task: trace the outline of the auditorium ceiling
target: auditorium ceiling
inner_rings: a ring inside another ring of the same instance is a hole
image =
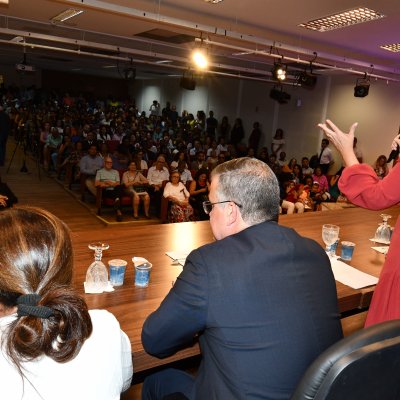
[[[177,76],[195,72],[190,56],[192,50],[199,47],[210,58],[206,74],[264,81],[272,81],[271,68],[279,62],[287,68],[289,82],[293,81],[303,72],[310,74],[351,74],[392,81],[400,81],[400,37],[400,2],[393,0],[306,0],[302,2],[295,0],[276,1],[268,0],[224,0],[217,3],[201,0],[142,0],[138,1],[118,0],[107,1],[89,0],[52,1],[48,0],[9,0],[7,5],[0,0],[0,65],[26,65],[26,74],[30,68],[86,73],[129,79]],[[377,19],[335,29],[316,27],[319,19],[360,7],[377,12]],[[62,23],[51,19],[68,8],[84,12]],[[312,21],[312,29],[301,26]],[[389,50],[381,47],[391,45]]]

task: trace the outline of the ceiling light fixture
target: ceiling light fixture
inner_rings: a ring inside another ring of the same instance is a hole
[[[315,51],[313,60],[310,61],[309,66],[309,73],[307,67],[306,67],[304,71],[299,73],[298,76],[297,82],[300,86],[305,88],[312,89],[314,88],[317,82],[317,76],[313,74],[313,63],[317,58],[318,55]]]
[[[274,66],[271,71],[273,78],[279,81],[282,81],[286,79],[286,66],[280,63],[275,63]]]
[[[213,4],[217,4],[223,1],[224,0],[204,0],[205,2]]]
[[[307,23],[303,23],[298,26],[317,31],[322,32],[328,31],[336,29],[342,28],[353,25],[378,19],[385,17],[385,15],[368,8],[364,7],[358,8],[331,15],[321,18],[309,21]]]
[[[208,60],[205,52],[201,49],[198,48],[194,50],[192,54],[192,60],[196,68],[203,70],[205,70],[208,66]]]
[[[380,46],[381,49],[387,50],[393,52],[400,52],[400,43],[394,43],[396,44],[384,45]]]
[[[55,16],[50,19],[51,22],[55,23],[60,22],[64,22],[67,20],[79,15],[83,13],[83,12],[84,11],[75,9],[69,8],[71,9],[67,9]]]

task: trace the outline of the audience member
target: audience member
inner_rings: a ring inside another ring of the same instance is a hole
[[[186,167],[186,163],[184,160],[180,160],[178,163],[177,168],[174,170],[179,172],[181,182],[185,185],[189,182],[193,180],[191,173]]]
[[[329,140],[324,138],[321,142],[321,149],[318,160],[320,166],[323,174],[327,176],[330,167],[333,163],[333,157],[331,149],[327,146],[329,146]]]
[[[139,207],[140,200],[142,200],[144,207],[145,216],[148,220],[150,218],[149,213],[150,201],[150,197],[147,191],[149,182],[142,174],[137,168],[135,162],[130,162],[128,171],[124,172],[122,177],[122,181],[128,191],[132,194],[133,206],[133,215],[134,219],[139,219],[138,211]]]
[[[195,178],[190,184],[189,190],[190,196],[189,200],[194,210],[195,218],[198,220],[208,220],[209,216],[204,212],[203,203],[204,201],[208,201],[209,186],[209,182],[208,180],[209,174],[207,169],[201,169],[196,172]]]
[[[282,166],[282,172],[286,173],[290,173],[293,174],[293,169],[297,163],[297,160],[295,158],[291,158],[288,163]]]
[[[215,139],[218,126],[218,120],[214,117],[214,113],[213,111],[209,111],[209,116],[206,120],[206,128],[207,136],[212,137],[210,138]]]
[[[329,184],[329,192],[332,200],[335,201],[341,196],[341,193],[338,185],[339,181],[339,180],[344,169],[343,165],[331,178]]]
[[[245,135],[242,120],[241,118],[236,118],[233,126],[231,131],[230,142],[235,148],[243,139]]]
[[[149,168],[147,178],[149,182],[150,188],[150,194],[154,195],[154,200],[157,214],[159,214],[161,207],[161,199],[163,191],[163,182],[169,180],[169,172],[166,166],[165,158],[163,156],[159,156],[156,161],[155,165]]]
[[[248,142],[248,147],[253,149],[256,155],[257,153],[258,155],[258,149],[260,141],[262,134],[259,122],[254,122],[253,125],[253,129],[249,137]]]
[[[227,116],[224,116],[221,121],[221,123],[219,126],[219,136],[221,140],[221,137],[224,141],[228,141],[230,137],[231,125],[230,127],[229,121]]]
[[[308,157],[303,157],[301,163],[302,172],[303,176],[310,175],[314,174],[313,173],[313,168],[311,168],[309,164],[309,160]]]
[[[205,158],[205,154],[203,151],[199,151],[196,156],[196,158],[191,164],[191,170],[196,172],[200,169],[203,169],[209,167]]]
[[[97,152],[97,145],[93,145],[89,147],[88,154],[82,157],[79,163],[80,173],[85,180],[85,184],[89,191],[95,196],[96,196],[95,180],[96,172],[102,168],[104,164],[104,160]]]
[[[76,294],[71,285],[73,270],[73,249],[68,229],[64,223],[47,211],[28,207],[20,207],[0,213],[0,225],[2,241],[2,251],[0,255],[0,366],[2,377],[1,391],[3,399],[73,399],[106,400],[119,398],[121,392],[130,388],[132,373],[132,362],[130,341],[113,315],[105,310],[89,310],[84,300]]]
[[[265,397],[273,399],[289,398],[295,386],[311,362],[322,352],[342,337],[337,301],[336,286],[328,257],[322,247],[311,239],[301,237],[294,230],[277,224],[279,209],[279,186],[275,176],[265,163],[255,159],[243,158],[222,164],[213,169],[209,201],[204,204],[206,212],[210,214],[210,223],[216,241],[192,251],[187,258],[182,272],[159,308],[146,319],[142,332],[142,342],[146,351],[155,356],[166,357],[192,342],[198,336],[202,353],[202,360],[196,377],[179,370],[167,369],[145,378],[142,391],[142,399],[161,399],[170,394],[181,392],[189,399],[231,399]],[[286,301],[296,292],[296,301]]]
[[[122,221],[121,203],[122,192],[123,188],[120,182],[120,176],[118,171],[112,168],[113,162],[109,156],[104,159],[104,167],[98,170],[96,174],[95,181],[95,188],[102,188],[102,198],[109,198],[113,199],[115,203],[116,217],[117,221],[120,222]]]
[[[47,137],[45,146],[44,147],[44,167],[46,171],[50,171],[51,167],[53,167],[55,171],[57,167],[57,158],[58,150],[61,145],[63,140],[63,136],[59,134],[59,130],[55,127],[51,127],[50,133]]]
[[[314,173],[312,176],[314,183],[316,182],[319,184],[319,188],[323,201],[329,200],[331,196],[330,197],[329,190],[329,186],[327,178],[322,172],[322,170],[321,166],[319,166],[315,168]]]
[[[176,222],[187,222],[192,220],[193,213],[193,209],[189,202],[190,193],[187,190],[184,184],[180,180],[180,173],[177,171],[173,171],[170,176],[171,181],[167,183],[165,187],[163,192],[163,196],[172,202],[169,212],[169,222],[175,223]]]
[[[279,154],[279,160],[278,158],[277,162],[281,168],[285,165],[287,164],[286,156],[286,152],[282,151]]]
[[[285,143],[285,141],[283,137],[283,130],[280,128],[278,128],[275,133],[274,137],[271,144],[271,153],[276,155],[276,157],[279,161],[281,159],[280,154],[284,149]],[[286,153],[285,156],[286,158]]]

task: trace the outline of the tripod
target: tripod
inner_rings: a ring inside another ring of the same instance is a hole
[[[18,148],[22,145],[23,153],[23,163],[20,172],[27,173],[29,172],[27,166],[26,167],[27,144],[27,137],[24,136],[26,135],[18,135],[18,137],[16,137],[16,144],[10,160],[6,171],[8,174],[12,164],[12,163]],[[39,179],[40,180],[41,179],[40,166],[40,161],[38,153],[38,148],[39,148],[38,144],[34,141],[32,141],[32,144],[31,149],[34,157],[36,161],[37,171]]]

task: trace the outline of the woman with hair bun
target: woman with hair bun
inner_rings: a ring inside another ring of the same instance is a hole
[[[73,250],[68,228],[65,224],[49,212],[37,208],[21,207],[2,212],[0,216],[0,233],[2,239],[0,257],[0,366],[1,376],[0,397],[9,400],[50,400],[54,399],[119,400],[121,392],[129,388],[132,375],[132,363],[130,343],[115,317],[106,310],[88,310],[86,303],[72,289]]]

